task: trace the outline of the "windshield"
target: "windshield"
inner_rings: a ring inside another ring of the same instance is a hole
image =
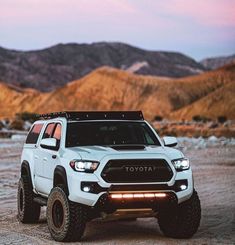
[[[68,147],[94,145],[110,146],[111,145],[156,145],[160,146],[160,143],[148,125],[144,122],[117,121],[96,121],[94,122],[69,122],[67,126],[66,143],[66,147]]]

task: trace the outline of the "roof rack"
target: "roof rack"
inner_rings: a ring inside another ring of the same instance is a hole
[[[56,112],[44,114],[37,115],[38,118],[46,120],[47,119],[51,119],[61,117],[63,117],[69,120],[80,120],[78,121],[87,120],[145,120],[141,111],[64,111],[62,112]]]

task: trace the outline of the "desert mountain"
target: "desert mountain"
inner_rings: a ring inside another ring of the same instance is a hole
[[[132,74],[115,69],[106,67],[100,68],[83,78],[73,82],[47,95],[46,101],[42,101],[37,110],[44,112],[51,108],[55,111],[63,109],[70,110],[125,110],[129,109],[132,110],[139,109],[143,110],[147,118],[154,118],[157,114],[168,118],[172,112],[189,105],[218,90],[230,83],[235,81],[235,66],[232,66],[195,76],[179,79],[167,79],[150,76],[144,76]],[[225,99],[222,103],[226,106],[227,103]],[[218,110],[215,114],[220,112]]]
[[[128,71],[137,74],[173,77],[182,77],[202,73],[205,69],[203,66],[191,58],[180,53],[172,52],[148,51],[122,43],[116,43],[100,42],[102,43],[84,44],[59,44],[55,46],[41,50],[35,51],[17,51],[0,48],[0,80],[5,81],[6,83],[28,88],[34,88],[41,91],[51,91],[64,85],[69,82],[80,78],[86,75],[95,69],[104,66],[108,66]]]
[[[17,113],[19,112],[26,111],[32,112],[36,106],[38,102],[43,96],[41,93],[35,90],[31,89],[22,89],[15,86],[8,85],[4,82],[0,82],[0,118],[8,117],[12,117],[13,116]]]
[[[0,100],[2,106],[0,110],[0,116],[8,117],[13,116],[15,112],[24,111],[44,113],[46,112],[66,110],[133,110],[142,109],[147,119],[153,119],[157,114],[167,118],[173,117],[176,118],[190,118],[194,115],[206,114],[213,118],[222,115],[235,119],[234,100],[235,65],[231,65],[217,70],[190,77],[177,79],[172,79],[159,77],[138,75],[124,71],[108,67],[103,67],[96,70],[81,79],[72,82],[50,93],[43,93],[27,89],[18,89],[2,84]]]
[[[224,79],[225,83],[224,85],[212,92],[204,96],[200,99],[172,113],[172,116],[178,119],[191,119],[194,115],[199,115],[210,118],[215,118],[219,116],[225,116],[228,118],[235,118],[235,75],[235,65],[228,65],[224,67],[217,70],[218,73],[225,72],[223,76],[219,79]]]
[[[211,93],[195,102],[178,110],[178,111],[172,113],[172,116],[178,119],[192,119],[193,116],[198,115],[208,118],[216,118],[219,116],[226,116],[227,118],[231,118],[231,116],[234,120],[235,108],[235,82],[231,82],[227,84]],[[218,114],[220,113],[221,115]]]
[[[222,67],[229,64],[235,64],[235,54],[230,56],[225,56],[210,58],[203,59],[200,63],[206,68],[204,69],[209,69],[211,70],[216,69],[220,67]]]

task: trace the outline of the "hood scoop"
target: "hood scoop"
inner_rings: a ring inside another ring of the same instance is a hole
[[[117,150],[121,151],[130,150],[144,150],[145,148],[145,146],[143,145],[113,145],[115,146],[110,146],[111,148]]]

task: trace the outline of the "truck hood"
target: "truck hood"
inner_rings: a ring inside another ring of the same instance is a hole
[[[83,160],[89,160],[100,161],[105,157],[109,155],[124,155],[128,154],[129,156],[133,154],[133,158],[139,157],[141,154],[141,158],[148,157],[149,154],[153,155],[153,154],[160,155],[158,154],[164,155],[171,160],[176,159],[178,159],[184,157],[183,153],[180,151],[176,149],[167,147],[159,146],[146,146],[142,149],[124,149],[126,150],[120,149],[115,149],[111,147],[107,146],[108,147],[100,146],[82,146],[80,147],[74,147],[70,148],[70,149],[73,153],[77,155]]]

